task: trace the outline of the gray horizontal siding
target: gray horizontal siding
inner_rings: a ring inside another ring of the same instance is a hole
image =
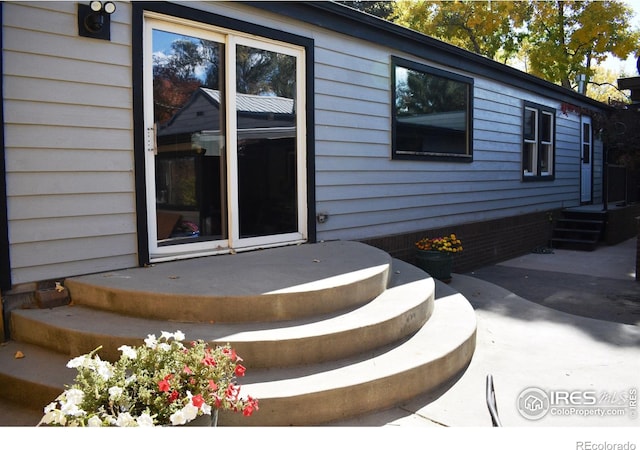
[[[54,197],[50,196],[23,196],[17,201],[10,202],[8,206],[9,214],[12,220],[19,221],[31,219],[41,219],[92,216],[100,216],[112,214],[135,214],[135,206],[134,199],[128,192],[118,193],[82,193],[74,194],[59,194]],[[82,209],[77,206],[83,204]]]
[[[469,164],[421,161],[390,161],[391,132],[390,53],[383,49],[360,46],[352,42],[340,46],[336,58],[330,49],[336,42],[330,35],[325,42],[316,35],[316,45],[324,48],[316,56],[317,77],[316,152],[316,195],[318,211],[329,214],[329,221],[318,225],[319,238],[359,239],[451,225],[467,221],[487,220],[566,206],[578,201],[579,186],[577,157],[579,122],[575,117],[562,118],[558,102],[478,78],[474,79],[474,161]],[[549,182],[523,182],[521,177],[522,117],[523,99],[557,108],[556,180]],[[332,92],[331,73],[338,73],[341,80],[349,80],[348,86]],[[361,74],[361,67],[373,67],[373,76]],[[363,108],[363,99],[373,98],[368,107]],[[328,107],[323,111],[324,104],[339,107],[337,111]],[[345,76],[343,71],[352,71],[352,76]],[[349,58],[343,56],[350,49]]]
[[[117,12],[112,16],[112,42],[77,37],[77,2],[42,2],[20,3],[8,2],[3,5],[3,31],[5,147],[10,250],[13,283],[20,283],[133,266],[137,264],[132,137],[131,61],[129,7],[126,3],[119,3]]]
[[[488,220],[579,204],[579,180],[578,147],[579,119],[576,115],[563,116],[558,101],[478,77],[474,81],[474,161],[470,164],[439,162],[391,161],[391,55],[414,59],[398,51],[263,12],[257,13],[241,5],[215,2],[200,7],[246,21],[260,20],[260,24],[313,38],[315,43],[315,129],[316,211],[329,214],[329,221],[317,225],[318,239],[360,239],[482,220]],[[556,180],[543,182],[521,182],[522,108],[525,100],[557,108]],[[436,62],[418,61],[446,70]]]

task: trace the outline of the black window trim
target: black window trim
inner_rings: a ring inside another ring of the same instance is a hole
[[[450,161],[467,163],[473,161],[473,118],[474,80],[473,78],[451,72],[414,61],[395,56],[391,56],[391,103],[392,127],[391,156],[393,160],[440,161]],[[396,130],[397,118],[395,105],[396,97],[396,68],[397,66],[430,74],[466,84],[468,91],[467,118],[466,122],[467,132],[467,154],[440,153],[430,152],[398,152],[396,148]]]
[[[524,100],[522,108],[522,119],[521,152],[522,163],[521,166],[521,176],[523,182],[547,181],[552,181],[555,179],[556,167],[556,159],[557,139],[556,132],[557,122],[556,109],[552,107]],[[525,134],[525,112],[527,108],[534,109],[538,111],[537,117],[536,136],[538,151],[537,150],[538,157],[536,161],[537,166],[536,175],[525,175],[525,160],[524,156]],[[549,113],[553,119],[551,132],[552,142],[552,157],[550,162],[552,170],[550,174],[541,175],[540,159],[539,156],[543,145],[541,137],[542,121],[543,113]]]
[[[0,83],[0,120],[2,124],[0,130],[0,230],[0,290],[6,290],[11,289],[12,283],[10,249],[8,226],[8,208],[6,176],[6,165],[5,160],[6,154],[4,132],[5,125],[4,118],[4,96],[3,85]],[[3,23],[3,4],[0,2],[0,23]],[[4,73],[3,68],[3,57],[0,53],[0,73]],[[2,35],[0,35],[0,48],[2,48],[3,41]]]

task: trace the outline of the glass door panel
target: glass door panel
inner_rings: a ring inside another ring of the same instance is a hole
[[[158,247],[215,240],[224,240],[228,238],[227,213],[227,201],[224,72],[224,44],[184,34],[154,29],[152,33],[153,47],[153,118],[156,141],[154,154],[155,180],[156,238]]]
[[[152,262],[304,242],[306,238],[306,116],[297,113],[305,110],[303,85],[304,75],[304,52],[300,47],[269,41],[237,36],[231,31],[149,13],[146,24],[145,55],[145,152],[150,258]]]
[[[298,232],[297,159],[296,76],[296,57],[278,52],[237,44],[236,49],[236,98],[237,158],[239,235],[240,239]]]

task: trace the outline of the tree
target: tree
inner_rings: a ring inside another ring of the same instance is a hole
[[[618,1],[608,0],[588,1],[556,0],[554,1],[531,1],[532,15],[527,24],[529,47],[528,57],[531,73],[568,88],[576,88],[578,75],[586,75],[585,87],[594,74],[593,65],[603,62],[609,54],[625,60],[632,51],[638,51],[640,40],[640,32],[632,29],[630,23],[632,12],[630,8]]]
[[[617,103],[621,104],[630,102],[630,98],[617,88],[617,79],[619,74],[616,74],[613,70],[609,70],[601,66],[594,67],[593,75],[590,80],[589,87],[589,97],[604,103]]]
[[[523,26],[530,13],[529,2],[513,1],[426,1],[400,0],[394,3],[393,20],[399,24],[493,59],[499,58],[505,61],[517,51],[523,38]]]
[[[164,122],[168,120],[181,108],[191,95],[201,84],[195,75],[196,68],[202,64],[202,56],[197,45],[194,41],[186,39],[177,39],[171,44],[172,54],[162,57],[154,56],[153,71],[153,82],[154,114],[156,122]]]
[[[431,76],[430,74],[406,69],[404,80],[397,83],[396,92],[397,99],[396,107],[400,115],[419,115],[458,111],[465,110],[466,96],[465,89],[445,78]]]
[[[393,4],[393,13],[387,17],[396,23],[490,58],[506,63],[516,55],[526,64],[523,70],[550,81],[571,89],[577,88],[579,75],[585,75],[585,86],[596,86],[592,83],[595,67],[611,55],[624,60],[633,52],[640,57],[640,31],[631,26],[632,10],[619,0],[538,0],[529,2],[519,1],[455,1],[399,0]]]
[[[359,1],[339,1],[338,3],[348,6],[378,17],[384,19],[391,20],[392,15],[393,11],[393,1]]]

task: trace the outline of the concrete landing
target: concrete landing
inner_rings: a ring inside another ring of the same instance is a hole
[[[144,268],[138,268],[70,278],[64,282],[74,304],[136,317],[187,322],[219,323],[238,322],[257,322],[289,320],[329,313],[363,305],[383,292],[387,286],[392,259],[388,254],[376,248],[357,242],[329,242],[260,250],[236,254],[163,263]]]
[[[602,429],[609,441],[622,439],[629,434],[618,429],[633,429],[640,426],[640,409],[635,408],[635,417],[629,409],[618,416],[553,415],[549,414],[536,421],[525,419],[517,407],[518,395],[528,387],[538,387],[545,390],[594,390],[600,397],[628,394],[631,389],[640,389],[640,324],[625,323],[620,318],[637,318],[640,311],[640,283],[635,280],[636,238],[614,246],[602,246],[592,252],[557,250],[550,254],[529,254],[465,274],[455,274],[450,285],[436,284],[436,299],[448,293],[452,289],[464,295],[474,307],[478,323],[476,352],[466,372],[448,389],[435,394],[418,397],[396,408],[341,423],[333,426],[428,427],[492,427],[485,396],[487,373],[493,376],[500,417],[504,428],[542,428],[542,434],[532,435],[533,440],[563,427],[585,427]],[[576,435],[584,438],[588,434],[584,431]],[[615,299],[626,299],[624,305]]]

